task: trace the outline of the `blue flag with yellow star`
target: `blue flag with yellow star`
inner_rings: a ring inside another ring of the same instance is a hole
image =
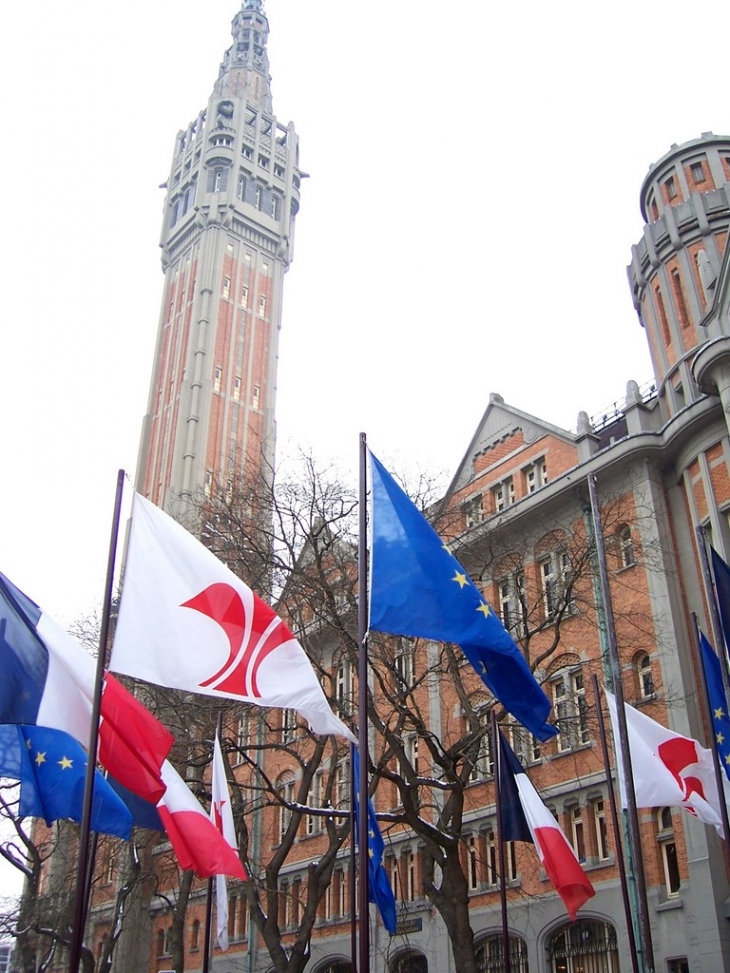
[[[394,936],[397,928],[396,905],[394,896],[383,861],[385,846],[380,832],[372,803],[369,796],[367,802],[368,824],[368,893],[369,901],[375,904],[379,910],[384,926]],[[356,781],[359,781],[359,757],[357,748],[353,748],[353,771]],[[355,835],[359,834],[358,820],[359,816],[359,796],[355,787],[356,796],[355,809]]]
[[[715,737],[715,742],[720,762],[724,769],[726,775],[730,780],[730,718],[723,683],[721,669],[721,661],[704,634],[700,632],[701,655],[712,713],[713,732]]]
[[[44,818],[48,825],[59,819],[69,819],[80,823],[82,814],[87,758],[86,752],[79,742],[65,732],[38,726],[3,724],[0,728],[0,775],[20,781],[19,815]],[[96,770],[91,820],[91,826],[94,831],[129,839],[131,832],[132,814],[100,773]]]
[[[534,677],[517,645],[462,567],[428,522],[371,452],[372,514],[370,580],[370,628],[391,634],[429,639],[458,644],[468,660],[490,690],[510,713],[541,740],[547,740],[558,732],[547,721],[552,705]]]

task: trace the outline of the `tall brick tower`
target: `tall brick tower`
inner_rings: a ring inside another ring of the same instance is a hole
[[[275,415],[279,329],[281,325],[283,281],[293,255],[294,222],[299,205],[298,141],[293,124],[282,125],[273,114],[267,48],[269,26],[261,0],[245,0],[232,22],[233,43],[226,52],[208,105],[177,137],[168,179],[161,240],[164,286],[147,412],[143,421],[136,489],[169,512],[245,470],[249,474],[274,459]]]

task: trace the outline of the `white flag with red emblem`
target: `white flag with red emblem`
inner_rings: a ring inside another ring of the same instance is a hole
[[[719,834],[723,835],[720,805],[711,751],[701,746],[696,740],[682,736],[668,729],[628,704],[625,704],[625,710],[637,807],[680,806],[706,824],[715,827]],[[618,743],[619,735],[615,696],[606,691],[614,738],[622,804],[625,809],[628,805],[622,756]],[[728,787],[724,797],[728,800]]]
[[[225,769],[218,734],[216,734],[214,746],[211,785],[211,801],[210,814],[213,824],[231,848],[237,851],[237,841]],[[216,927],[217,941],[221,950],[226,951],[229,945],[228,930],[228,920],[229,916],[227,884],[225,876],[218,874],[216,878]]]
[[[296,709],[317,733],[340,735],[357,742],[343,722],[333,713],[304,650],[279,616],[194,536],[146,499],[135,493],[130,537],[118,620],[109,669],[170,688],[245,701],[262,706]]]

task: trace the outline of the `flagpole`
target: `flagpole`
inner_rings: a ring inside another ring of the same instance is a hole
[[[368,836],[368,816],[367,811],[368,789],[368,752],[367,681],[368,675],[367,654],[368,600],[367,520],[367,442],[365,433],[361,433],[360,437],[358,582],[358,670],[359,774],[358,788],[360,813],[358,817],[359,887],[359,973],[370,973],[369,958],[370,951],[369,932],[369,897],[367,860]]]
[[[622,897],[625,912],[627,932],[629,941],[633,973],[640,973],[640,966],[635,935],[632,911],[629,896],[626,866],[623,854],[620,825],[614,789],[610,772],[610,763],[604,719],[597,677],[594,672],[591,676],[599,730],[599,735],[606,774],[607,791],[612,825],[614,833],[621,885]]]
[[[620,665],[613,614],[601,517],[596,491],[596,475],[588,475],[588,484],[599,573],[600,587],[604,610],[608,651],[614,692],[616,699],[619,729],[619,742],[626,779],[625,784],[628,801],[628,837],[635,869],[638,897],[638,913],[642,951],[642,965],[645,973],[654,973],[655,963],[649,916],[646,882],[631,759],[624,705],[624,699]]]
[[[349,747],[350,771],[350,881],[348,890],[350,918],[351,964],[353,973],[357,973],[358,969],[357,924],[357,904],[358,888],[356,884],[357,866],[357,845],[356,840],[357,818],[355,814],[355,804],[358,792],[359,781],[355,779],[354,770],[354,743],[350,742]]]
[[[69,973],[78,973],[84,937],[91,876],[90,871],[91,854],[90,843],[92,802],[98,745],[101,699],[109,636],[114,575],[125,471],[118,470],[117,484],[108,556],[107,569],[95,679],[89,744],[79,842],[79,856],[77,866],[71,940],[69,948]]]
[[[212,927],[213,908],[212,906],[214,877],[210,876],[207,883],[207,892],[205,924],[204,951],[202,973],[209,973],[211,957]],[[217,715],[216,730],[216,738],[220,740],[222,729],[223,712],[220,708]]]
[[[722,843],[727,867],[730,869],[730,823],[725,795],[724,780],[725,774],[721,764],[715,733],[713,727],[713,714],[709,686],[700,643],[700,634],[696,612],[691,612],[692,625],[695,648],[699,662],[700,677],[703,688],[703,706],[709,730],[710,742],[710,748],[712,752],[720,813],[724,831],[725,839]],[[721,670],[724,668],[721,658]],[[727,696],[725,701],[727,706]]]
[[[495,708],[493,707],[490,714],[494,774],[495,804],[499,845],[498,851],[500,887],[500,899],[502,930],[503,967],[504,973],[511,973],[508,914],[507,909],[505,844],[503,838],[502,806],[500,784],[500,757],[501,757]]]

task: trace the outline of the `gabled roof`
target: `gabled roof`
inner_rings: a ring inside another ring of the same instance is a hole
[[[574,434],[505,403],[501,395],[491,392],[488,405],[451,482],[444,498],[447,502],[451,496],[470,482],[473,478],[474,458],[518,431],[522,432],[526,444],[534,443],[546,436],[551,436],[572,445],[577,445],[577,438]]]

